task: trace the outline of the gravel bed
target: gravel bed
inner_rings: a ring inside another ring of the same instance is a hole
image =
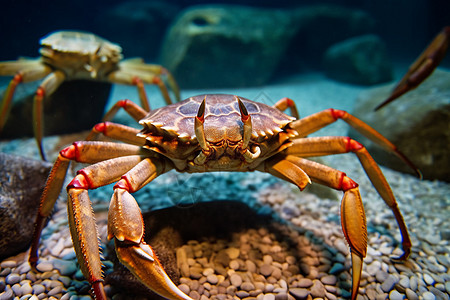
[[[263,212],[274,210],[280,219],[291,225],[283,239],[263,228],[234,233],[232,241],[215,240],[191,241],[177,250],[177,260],[182,276],[179,287],[195,299],[339,299],[348,297],[351,283],[349,250],[340,229],[339,216],[341,192],[330,192],[323,198],[323,192],[312,193],[299,191],[293,186],[261,173],[238,174],[234,173],[209,174],[205,176],[170,173],[159,178],[136,196],[139,202],[146,196],[159,195],[162,201],[157,203],[150,201],[140,204],[146,209],[174,205],[186,188],[198,188],[206,193],[206,197],[186,198],[183,202],[234,195],[234,199],[241,199],[256,210]],[[391,184],[411,235],[413,245],[411,257],[406,263],[395,263],[390,257],[403,253],[399,247],[400,236],[395,220],[391,212],[378,196],[353,155],[325,158],[326,163],[343,170],[359,183],[366,211],[369,232],[368,241],[369,247],[363,270],[359,299],[447,299],[450,291],[449,223],[450,185],[442,182],[420,181],[413,177],[383,168],[385,174]],[[0,264],[0,299],[89,299],[89,286],[79,270],[69,233],[64,194],[57,203],[57,210],[42,234],[38,272],[31,271],[27,261],[27,252],[3,260]],[[100,234],[104,243],[106,235],[106,199],[110,198],[111,188],[95,190],[91,195],[96,208]],[[145,299],[140,296],[123,295],[112,286],[106,285],[107,293],[114,299]],[[105,260],[105,273],[112,271],[112,263]]]

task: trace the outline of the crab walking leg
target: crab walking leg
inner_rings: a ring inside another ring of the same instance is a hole
[[[104,136],[130,144],[141,146],[143,146],[146,141],[144,137],[136,135],[140,132],[140,130],[124,125],[116,123],[108,122],[102,122],[104,123],[99,123],[94,126],[90,134],[86,140],[92,140],[95,135],[101,134]]]
[[[278,103],[272,106],[282,111],[284,111],[289,108],[292,116],[297,119],[301,118],[300,117],[295,103],[292,99],[285,97],[276,102]]]
[[[121,180],[115,185],[108,216],[108,239],[114,238],[118,258],[139,280],[156,293],[168,299],[176,300],[183,299],[192,299],[183,293],[171,280],[166,273],[153,250],[144,240],[144,224],[141,212],[135,199],[130,193],[134,192],[161,174],[173,168],[171,165],[167,165],[166,161],[157,159],[147,158],[123,176]]]
[[[179,102],[180,100],[180,90],[178,85],[172,74],[167,69],[160,65],[150,64],[145,64],[143,59],[127,59],[120,62],[120,67],[126,71],[131,73],[140,72],[147,74],[153,74],[162,75],[166,78],[169,85],[176,98],[176,101]]]
[[[76,254],[82,273],[92,286],[96,299],[106,299],[106,295],[103,288],[103,280],[102,265],[100,255],[100,251],[99,238],[93,210],[88,194],[88,190],[103,186],[118,180],[120,176],[144,159],[143,156],[136,155],[120,157],[111,159],[97,163],[80,170],[76,176],[67,187],[68,197],[68,208],[69,224],[74,247]]]
[[[10,62],[0,63],[0,75],[6,75],[15,74],[13,78],[10,82],[4,94],[1,106],[0,107],[0,132],[1,132],[6,122],[10,112],[13,97],[17,86],[22,83],[34,81],[38,80],[45,77],[51,72],[51,68],[47,66],[43,65],[38,61],[33,61],[33,63],[15,62]],[[15,71],[18,69],[24,68],[25,66],[25,70],[21,71]]]
[[[408,158],[392,143],[377,131],[369,125],[345,111],[331,108],[311,115],[296,121],[292,122],[291,127],[295,129],[300,134],[295,138],[299,139],[319,130],[324,127],[340,119],[341,119],[363,135],[387,151],[395,154],[413,170],[414,170],[419,178],[422,178],[422,174]]]
[[[393,90],[387,99],[376,107],[375,110],[378,110],[407,92],[415,88],[427,78],[436,68],[445,56],[447,50],[450,42],[450,26],[446,26],[433,40],[409,68],[407,72]]]
[[[51,95],[62,83],[66,78],[65,74],[61,71],[54,71],[47,76],[39,87],[36,91],[35,96],[33,100],[33,125],[34,133],[41,157],[44,160],[46,160],[44,151],[42,143],[44,122],[43,117],[43,100],[46,95]]]
[[[311,184],[311,180],[304,170],[297,165],[291,162],[284,157],[279,157],[277,156],[274,158],[266,161],[258,166],[257,170],[269,173],[274,176],[284,180],[292,183],[298,186],[301,191],[308,185],[306,184]]]
[[[386,179],[378,165],[363,145],[356,141],[348,137],[332,136],[326,137],[311,137],[293,141],[293,145],[283,153],[304,157],[320,156],[352,152],[356,154],[364,170],[380,196],[393,212],[399,227],[402,238],[402,245],[405,253],[397,260],[404,260],[409,257],[411,250],[411,242],[405,222],[401,213],[394,195]]]
[[[40,200],[40,205],[36,219],[34,231],[31,246],[29,261],[31,266],[35,267],[38,259],[38,249],[40,236],[46,221],[51,214],[55,203],[60,193],[71,160],[84,163],[95,163],[103,160],[121,156],[142,155],[144,150],[140,147],[132,145],[114,143],[100,142],[75,142],[74,144],[62,150],[56,160],[48,178]]]
[[[108,79],[112,82],[117,83],[130,85],[134,85],[137,87],[141,102],[141,104],[146,110],[150,111],[150,106],[146,92],[143,83],[154,84],[158,86],[162,95],[164,99],[167,104],[172,104],[167,88],[161,78],[157,75],[141,72],[128,72],[124,70],[118,70],[108,75]]]
[[[356,299],[358,292],[362,271],[363,259],[366,255],[367,247],[367,230],[365,214],[358,186],[358,184],[348,177],[342,172],[316,162],[293,156],[287,156],[286,159],[303,169],[310,177],[312,181],[325,185],[338,190],[342,190],[344,194],[341,204],[341,224],[344,235],[351,249],[352,263],[352,293],[351,300]]]
[[[117,101],[104,116],[102,121],[105,123],[108,121],[112,120],[117,113],[120,109],[124,109],[131,117],[137,121],[141,120],[143,118],[147,115],[148,111],[146,111],[139,106],[133,102],[127,99],[123,100]],[[98,133],[102,132],[101,128],[96,128],[97,125],[101,127],[100,123],[94,126],[94,127],[86,139],[87,140],[92,140],[96,139]],[[129,126],[128,129],[122,128],[127,132],[124,134],[128,135],[132,130]],[[119,138],[118,140],[125,141]],[[135,144],[135,142],[132,143]]]

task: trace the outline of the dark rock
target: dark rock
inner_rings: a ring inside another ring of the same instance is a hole
[[[392,76],[393,72],[389,57],[388,57],[385,45],[381,39],[375,35],[366,35],[355,37],[338,43],[330,47],[325,53],[323,62],[326,75],[331,78],[340,81],[354,84],[369,85],[383,83],[392,80]]]
[[[91,129],[93,125],[99,122],[103,116],[105,106],[109,98],[111,86],[109,83],[80,80],[66,81],[51,95],[45,98],[43,105],[44,113],[44,135],[66,134]],[[4,128],[0,135],[1,138],[14,138],[26,136],[34,136],[33,129],[33,100],[35,92],[39,84],[39,81],[31,83],[23,84],[16,89],[10,114]],[[1,93],[2,100],[5,88]]]
[[[39,208],[40,198],[47,177],[52,165],[50,163],[22,158],[23,157],[0,153],[0,192],[0,258],[4,258],[18,253],[26,249],[30,244],[34,227],[35,217]]]
[[[169,30],[163,45],[160,62],[172,72],[182,88],[229,87],[259,85],[265,83],[270,78],[296,29],[292,22],[292,14],[288,11],[232,5],[210,5],[191,7],[182,12]]]
[[[450,146],[450,100],[448,96],[450,92],[450,72],[438,69],[417,88],[404,95],[384,108],[374,112],[374,108],[386,99],[394,85],[388,85],[372,89],[362,93],[357,101],[353,114],[372,126],[392,142],[420,169],[426,179],[436,179],[450,181]],[[377,162],[396,170],[411,173],[411,169],[395,156],[376,146],[354,130],[350,130],[349,135],[364,144]]]
[[[313,68],[316,69],[321,68],[321,64],[325,51],[332,45],[352,37],[355,37],[373,32],[375,22],[374,18],[364,11],[335,5],[316,5],[297,8],[292,11],[296,33],[291,40],[278,70],[279,73],[296,73],[300,70]]]
[[[173,3],[166,1],[128,1],[112,6],[107,6],[105,10],[101,12],[97,20],[97,25],[99,29],[99,34],[106,37],[110,36],[112,38],[123,47],[125,57],[142,57],[148,60],[152,61],[156,59],[158,55],[164,35],[169,25],[180,10],[179,6]]]

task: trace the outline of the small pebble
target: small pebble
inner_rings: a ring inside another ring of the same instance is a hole
[[[322,283],[326,285],[335,285],[337,281],[337,278],[333,275],[326,275],[321,278]]]
[[[389,299],[392,300],[402,300],[404,299],[404,295],[403,295],[396,290],[392,290],[389,294]]]
[[[308,295],[310,295],[310,291],[304,288],[291,288],[289,291],[290,294],[296,299],[300,300],[307,299]]]
[[[406,290],[406,295],[408,299],[409,300],[418,300],[419,298],[417,294],[412,290],[408,288]]]
[[[243,282],[241,285],[241,289],[245,291],[250,291],[254,289],[256,287],[250,282]]]
[[[388,275],[388,277],[384,281],[381,286],[381,289],[385,292],[389,292],[393,289],[394,285],[398,282],[398,278],[393,275]]]
[[[240,287],[242,283],[242,277],[235,273],[230,276],[230,278],[231,284],[236,287]]]
[[[41,262],[37,264],[36,269],[42,273],[51,271],[54,268],[52,263],[48,262]]]
[[[21,281],[20,275],[13,273],[9,274],[11,275],[6,276],[6,278],[5,282],[10,285],[12,286],[13,285]]]
[[[304,278],[300,279],[297,285],[298,287],[303,288],[308,288],[313,285],[313,283],[311,279],[307,278]]]
[[[427,291],[423,293],[422,296],[424,300],[435,300],[436,298],[434,294],[428,291]]]
[[[430,274],[425,273],[423,276],[425,282],[429,285],[434,285],[435,281],[432,276],[428,275]]]

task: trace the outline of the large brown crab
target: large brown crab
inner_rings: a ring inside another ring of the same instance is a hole
[[[0,62],[0,76],[14,76],[5,92],[0,109],[0,132],[5,125],[10,109],[16,87],[21,83],[39,80],[46,77],[36,92],[34,99],[33,128],[42,159],[46,160],[42,145],[43,129],[43,111],[42,104],[44,97],[52,94],[64,81],[75,80],[90,80],[132,85],[137,86],[142,107],[149,110],[149,104],[143,83],[157,84],[167,104],[172,104],[166,85],[160,77],[166,77],[169,85],[179,101],[179,89],[171,74],[163,67],[159,65],[145,64],[141,58],[122,60],[121,47],[91,33],[75,31],[57,31],[46,36],[39,41],[42,46],[40,50],[41,57],[34,59],[21,59],[14,61]]]
[[[298,120],[283,113],[288,108],[297,116],[294,102],[286,97],[282,99],[273,107],[232,95],[219,94],[194,96],[184,101],[154,110],[149,113],[128,100],[119,101],[108,116],[111,117],[118,108],[123,108],[144,127],[141,131],[123,125],[107,122],[96,124],[89,139],[101,134],[124,143],[100,141],[79,141],[61,151],[52,169],[42,196],[29,261],[34,266],[38,259],[38,247],[40,234],[60,192],[70,160],[92,164],[80,170],[67,187],[69,220],[72,238],[81,270],[92,286],[96,299],[106,299],[103,284],[98,235],[88,194],[88,190],[116,182],[108,213],[108,239],[114,239],[119,260],[138,278],[153,291],[169,299],[191,299],[175,286],[165,272],[151,247],[144,242],[144,224],[139,207],[131,193],[135,192],[160,175],[173,169],[179,172],[246,171],[267,172],[296,185],[302,190],[313,181],[344,192],[341,208],[342,229],[351,249],[353,269],[352,300],[357,297],[363,260],[366,254],[367,238],[365,214],[357,183],[340,171],[307,159],[309,157],[352,152],[356,154],[368,176],[380,195],[393,212],[400,228],[404,253],[399,259],[405,259],[410,255],[411,244],[407,229],[393,194],[379,167],[361,144],[347,137],[334,136],[316,137],[306,137],[311,133],[340,119],[346,122],[386,149],[412,165],[390,142],[368,125],[342,110],[329,109]]]

